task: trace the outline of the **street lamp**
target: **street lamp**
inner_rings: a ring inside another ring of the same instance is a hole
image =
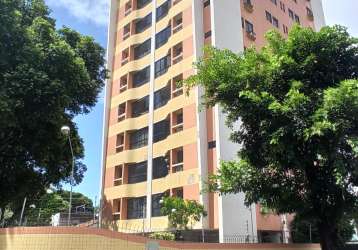
[[[61,127],[61,133],[66,136],[68,137],[70,147],[72,158],[72,164],[70,184],[70,198],[69,205],[68,218],[67,225],[70,226],[71,217],[72,203],[72,191],[73,187],[74,171],[74,156],[73,151],[70,134],[70,127],[66,126],[62,126],[64,127]]]

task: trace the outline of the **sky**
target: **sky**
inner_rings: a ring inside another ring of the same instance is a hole
[[[67,26],[76,30],[83,34],[93,36],[97,42],[106,48],[107,38],[107,31],[109,0],[45,0],[52,11],[52,15],[57,21],[57,27]],[[80,136],[84,139],[85,153],[84,162],[88,168],[83,181],[80,185],[74,187],[74,191],[83,193],[93,200],[97,197],[97,203],[99,199],[101,172],[101,154],[103,109],[104,103],[103,94],[99,97],[98,104],[94,107],[91,113],[84,116],[79,116],[74,120],[77,124]],[[348,31],[354,36],[358,37],[358,0],[322,0],[327,25],[339,24],[348,27]]]

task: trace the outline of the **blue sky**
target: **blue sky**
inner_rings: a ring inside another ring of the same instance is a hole
[[[57,21],[59,27],[64,25],[72,28],[84,34],[93,36],[104,48],[106,46],[107,34],[107,15],[110,0],[45,0],[52,10],[52,15]],[[103,96],[101,96],[97,105],[93,109],[91,113],[85,116],[78,116],[75,121],[78,126],[80,134],[84,141],[85,147],[85,157],[84,162],[88,168],[86,175],[82,183],[74,188],[74,191],[83,193],[93,199],[97,196],[97,202],[98,200],[101,170],[101,147],[102,125],[103,103]],[[323,0],[323,4],[327,25],[340,24],[348,27],[350,33],[354,36],[358,37],[358,17],[357,13],[358,7],[358,0]]]

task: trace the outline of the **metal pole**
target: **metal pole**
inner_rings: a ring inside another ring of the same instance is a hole
[[[202,216],[202,242],[205,243],[205,235],[203,222],[204,218],[202,214],[201,218]]]
[[[72,193],[73,189],[74,173],[74,157],[72,145],[71,140],[70,134],[68,135],[71,152],[72,158],[72,167],[71,172],[70,187],[70,198],[69,203],[68,220],[67,225],[70,226],[71,217],[72,203]]]
[[[142,215],[143,219],[143,223],[142,228],[143,226],[142,230],[143,237],[144,235],[145,221],[145,212],[146,206],[144,205],[144,201],[143,203],[143,210],[142,208],[143,212],[142,210],[143,216]]]
[[[309,224],[309,233],[310,239],[310,243],[312,243],[312,233],[311,224]]]
[[[93,223],[95,226],[96,212],[96,202],[97,196],[95,196],[93,210]]]
[[[250,206],[251,223],[252,238],[254,242],[254,232],[253,217],[252,204]]]
[[[23,203],[22,209],[20,217],[19,226],[21,226],[22,221],[23,217],[26,204],[27,200],[27,197],[25,197]]]

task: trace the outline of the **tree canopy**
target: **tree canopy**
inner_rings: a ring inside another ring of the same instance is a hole
[[[340,241],[337,225],[342,218],[357,208],[358,160],[358,39],[350,37],[345,27],[338,26],[325,27],[316,33],[311,29],[295,26],[285,40],[278,32],[272,31],[267,34],[268,45],[258,52],[252,47],[240,54],[214,48],[207,48],[204,56],[196,65],[198,73],[186,81],[187,86],[199,85],[205,88],[203,99],[206,106],[219,104],[227,115],[227,123],[232,129],[231,140],[241,144],[237,160],[222,162],[219,172],[210,179],[210,189],[224,194],[242,192],[246,193],[246,204],[261,203],[280,213],[295,213],[304,218],[313,218],[319,230],[322,248],[326,250],[338,245]],[[239,121],[239,126],[233,125]]]
[[[163,215],[168,216],[168,219],[171,226],[176,229],[179,230],[187,229],[189,224],[193,227],[193,223],[200,221],[202,216],[206,216],[207,212],[205,211],[203,206],[197,202],[192,200],[185,200],[179,197],[164,197],[163,200],[161,211]]]
[[[60,129],[63,125],[68,125],[71,129],[71,137],[75,158],[75,182],[79,184],[87,167],[81,161],[84,155],[83,141],[78,134],[76,125],[72,120],[76,115],[88,113],[95,104],[99,93],[103,86],[107,73],[105,68],[104,49],[89,36],[85,36],[67,27],[56,29],[55,20],[50,17],[50,12],[43,0],[0,0],[0,166],[0,208],[12,203],[21,204],[25,196],[32,197],[41,195],[47,187],[51,185],[58,186],[62,181],[68,182],[71,171],[72,158],[67,138],[61,134]]]

